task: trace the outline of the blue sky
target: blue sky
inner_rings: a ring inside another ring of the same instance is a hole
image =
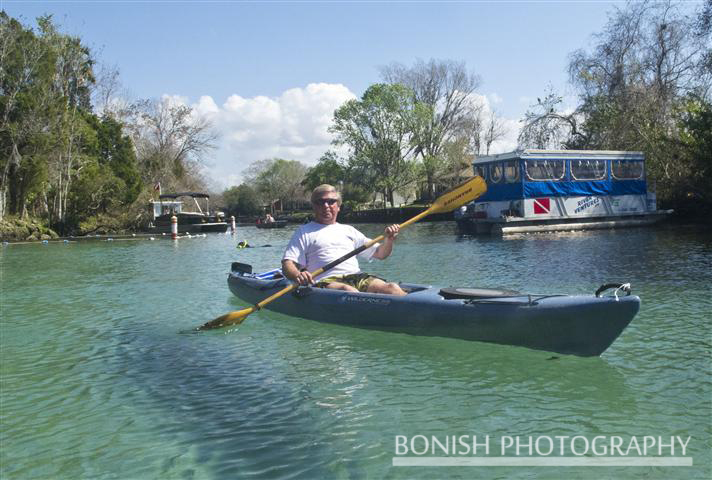
[[[346,99],[358,96],[370,85],[380,80],[378,67],[396,61],[410,66],[417,58],[461,60],[483,80],[478,93],[511,128],[508,137],[496,147],[501,150],[512,150],[518,122],[533,100],[544,93],[548,84],[569,95],[566,72],[568,54],[577,49],[590,47],[593,34],[602,31],[608,15],[619,2],[243,2],[47,1],[39,2],[0,0],[0,9],[32,26],[35,16],[51,13],[64,32],[77,35],[96,52],[99,61],[119,68],[122,83],[133,98],[160,98],[166,94],[211,116],[222,135],[218,150],[211,157],[207,173],[219,187],[240,181],[240,171],[256,159],[278,156],[314,164],[330,143],[326,130],[331,111]]]

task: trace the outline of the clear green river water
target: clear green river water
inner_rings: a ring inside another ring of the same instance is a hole
[[[226,287],[226,273],[232,260],[252,264],[257,271],[276,267],[292,230],[239,229],[238,236],[214,234],[199,238],[9,245],[0,247],[1,298],[0,348],[0,479],[47,479],[456,478],[649,478],[712,479],[712,234],[682,228],[640,229],[498,239],[457,237],[450,222],[415,225],[402,233],[389,260],[361,265],[366,270],[394,280],[449,286],[502,287],[535,293],[592,293],[602,283],[627,280],[642,300],[641,311],[621,336],[601,357],[581,358],[508,346],[365,330],[319,323],[265,311],[254,313],[238,328],[195,334],[178,333],[244,305]],[[393,466],[397,437],[490,436],[495,457],[502,437],[623,437],[662,437],[667,444],[671,436],[690,437],[685,456],[692,458],[692,466],[556,467]],[[359,225],[366,235],[378,235],[381,225]],[[236,250],[238,240],[269,247]]]

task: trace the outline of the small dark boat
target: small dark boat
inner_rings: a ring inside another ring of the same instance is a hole
[[[630,295],[630,286],[626,284],[610,284],[602,286],[594,295],[553,295],[527,294],[510,291],[474,288],[441,288],[429,285],[401,283],[401,287],[409,293],[404,297],[366,293],[355,293],[312,287],[300,288],[273,301],[265,308],[288,315],[330,323],[417,335],[446,337],[519,346],[565,354],[584,356],[599,356],[605,351],[633,319],[640,307],[640,297]],[[251,266],[235,262],[228,278],[228,285],[233,294],[244,301],[254,304],[290,285],[278,270],[253,275]],[[603,296],[604,291],[614,289],[613,295]]]
[[[256,226],[257,228],[262,229],[282,228],[286,227],[287,223],[287,220],[276,220],[272,222],[265,222],[257,223]]]
[[[158,202],[150,202],[153,215],[153,219],[149,227],[149,232],[166,233],[171,233],[171,217],[176,216],[178,227],[178,233],[196,233],[219,232],[223,233],[227,231],[228,225],[222,213],[218,212],[211,215],[209,211],[209,194],[197,192],[181,192],[183,193],[161,194]],[[188,197],[192,198],[197,211],[185,211],[183,203],[179,198]],[[201,207],[197,199],[205,199],[205,210]]]

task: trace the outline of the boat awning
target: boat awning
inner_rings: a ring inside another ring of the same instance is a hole
[[[645,156],[643,152],[635,151],[586,150],[553,150],[525,149],[499,154],[483,156],[476,156],[472,165],[479,165],[493,162],[524,159],[557,160],[634,160],[645,161]]]
[[[179,193],[161,194],[158,199],[174,199],[185,196],[189,197],[198,198],[209,198],[209,195],[205,193],[195,192],[183,192]]]

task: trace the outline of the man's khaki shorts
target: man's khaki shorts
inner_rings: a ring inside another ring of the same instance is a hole
[[[383,280],[382,278],[362,272],[361,273],[345,275],[335,275],[320,279],[316,284],[317,287],[326,288],[329,283],[337,282],[352,286],[361,292],[366,292],[370,284],[376,279]]]

